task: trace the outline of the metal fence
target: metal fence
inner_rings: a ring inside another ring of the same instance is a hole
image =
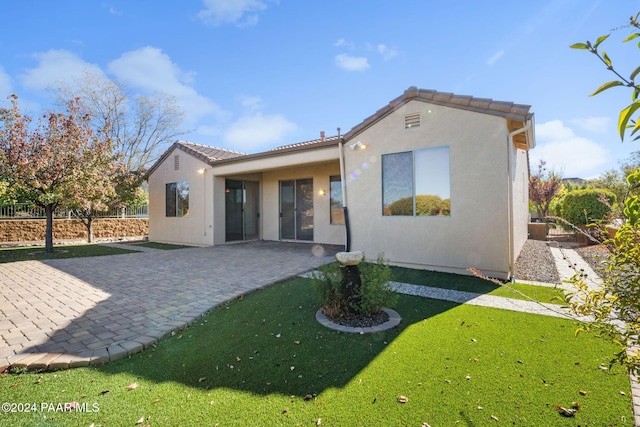
[[[40,219],[45,218],[45,210],[41,207],[26,203],[17,203],[19,204],[0,205],[0,220],[3,219]],[[97,214],[96,217],[101,218],[148,218],[148,204],[142,206],[110,209],[108,212]],[[74,217],[71,211],[66,209],[56,209],[54,212],[54,218],[61,218],[72,219]]]

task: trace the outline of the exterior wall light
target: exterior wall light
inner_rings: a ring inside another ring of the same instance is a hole
[[[319,191],[319,195],[321,196],[325,196],[326,195],[326,191],[324,189],[320,189]]]
[[[358,141],[354,143],[349,145],[352,151],[353,150],[357,148],[364,149],[366,148],[366,146],[362,141]]]

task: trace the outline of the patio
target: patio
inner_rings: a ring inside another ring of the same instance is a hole
[[[247,243],[201,248],[193,248],[169,251],[145,249],[139,253],[101,257],[19,262],[0,264],[0,334],[2,345],[0,352],[0,372],[10,366],[37,369],[59,369],[105,363],[141,351],[172,332],[183,328],[214,307],[252,291],[312,269],[332,260],[334,254],[342,247],[292,243],[266,242]],[[136,246],[122,245],[132,249]]]

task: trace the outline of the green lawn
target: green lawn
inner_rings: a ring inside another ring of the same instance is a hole
[[[5,402],[38,402],[38,413],[0,413],[0,425],[71,426],[133,426],[142,418],[150,426],[275,425],[326,426],[421,426],[424,422],[434,426],[485,426],[506,425],[529,426],[633,426],[629,378],[621,368],[602,369],[619,349],[604,339],[585,334],[575,335],[576,324],[567,320],[401,295],[396,309],[404,319],[398,328],[381,333],[362,335],[343,334],[323,327],[313,318],[317,305],[309,279],[293,279],[262,289],[216,309],[190,327],[162,341],[152,349],[108,365],[42,374],[3,375],[0,379],[0,394]],[[40,402],[78,402],[100,411],[88,413],[40,412]],[[574,419],[560,416],[555,405],[571,406],[573,401],[582,405]],[[407,403],[398,403],[398,396],[407,396]],[[135,382],[135,390],[126,388]]]
[[[79,245],[58,245],[54,246],[54,252],[50,254],[44,253],[44,246],[36,246],[13,248],[4,248],[0,249],[0,263],[30,260],[38,260],[85,257],[132,253],[137,251],[91,244],[83,244]]]
[[[392,266],[392,278],[394,281],[424,286],[456,290],[524,300],[532,299],[540,302],[549,303],[562,304],[563,291],[554,287],[542,286],[517,283],[506,283],[501,287],[492,282],[472,276],[465,276],[447,273],[423,270],[418,270]]]

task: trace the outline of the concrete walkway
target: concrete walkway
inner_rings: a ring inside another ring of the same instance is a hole
[[[203,248],[193,248],[174,250],[157,250],[128,245],[119,246],[143,251],[137,253],[97,257],[19,262],[0,264],[0,373],[10,366],[52,370],[103,363],[125,357],[150,346],[171,332],[183,328],[211,309],[241,295],[312,269],[333,259],[333,254],[342,247],[273,242],[254,242]]]

